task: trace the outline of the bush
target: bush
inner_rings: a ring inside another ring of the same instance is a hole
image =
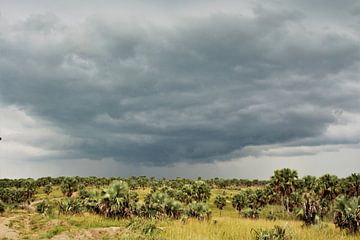
[[[109,188],[104,191],[104,193],[99,202],[98,207],[99,212],[108,217],[117,218],[126,217],[130,217],[134,208],[135,208],[135,204],[138,198],[137,194],[133,194],[129,191],[129,187],[127,183],[123,181],[114,181],[109,187]]]
[[[86,192],[88,193],[86,198],[82,200],[82,204],[85,209],[90,212],[95,213],[100,213],[98,202],[99,202],[99,196],[98,192],[94,191],[89,191],[91,192]]]
[[[219,210],[222,210],[226,205],[226,197],[222,195],[217,195],[215,198],[214,203]]]
[[[179,219],[184,211],[182,203],[173,199],[167,199],[166,203],[165,204],[165,211],[167,215],[168,216],[172,218]]]
[[[152,235],[156,233],[161,230],[159,227],[158,227],[153,223],[149,223],[147,224],[143,227],[142,232],[147,235]]]
[[[355,197],[349,198],[349,199],[343,196],[341,196],[336,199],[335,203],[334,216],[334,224],[341,229],[345,229],[346,230],[350,233],[355,233],[360,231],[360,197]]]
[[[209,219],[210,219],[211,215],[211,209],[210,211],[205,203],[196,203],[196,202],[188,205],[187,214],[190,217],[194,217],[200,220]]]
[[[44,189],[44,193],[47,195],[49,195],[52,191],[52,185],[50,184],[46,184],[48,185],[45,185]]]
[[[141,208],[140,213],[142,216],[153,218],[160,218],[166,215],[166,213],[165,204],[168,199],[167,195],[166,194],[162,192],[156,191],[157,192],[150,193],[146,196],[145,201],[145,203],[139,208]]]
[[[60,202],[59,203],[59,213],[66,214],[76,214],[81,212],[82,210],[82,205],[80,201],[76,199],[69,198],[64,200]]]
[[[78,189],[78,180],[75,178],[71,177],[67,177],[62,181],[61,185],[61,189],[62,193],[68,197],[71,197],[73,193],[77,191]]]
[[[320,202],[319,200],[314,193],[305,193],[303,196],[303,204],[302,209],[298,210],[297,216],[303,221],[305,225],[311,225],[318,224],[320,221],[320,217],[319,215],[321,211]]]
[[[243,217],[256,219],[259,218],[260,212],[260,210],[256,209],[249,208],[246,208],[242,209],[240,213]]]
[[[292,239],[292,235],[289,231],[287,227],[283,227],[276,225],[271,229],[265,229],[261,228],[256,230],[254,229],[250,230],[253,232],[254,232],[254,239],[257,240],[288,240]]]
[[[43,201],[36,205],[36,210],[38,213],[45,214],[51,214],[52,212],[52,208],[48,201],[47,200],[43,200]]]
[[[5,212],[6,208],[5,204],[1,201],[0,202],[0,214]]]
[[[245,191],[240,191],[238,194],[234,195],[233,199],[232,200],[232,205],[237,211],[241,212],[242,209],[247,207],[249,202],[247,194],[246,195]]]

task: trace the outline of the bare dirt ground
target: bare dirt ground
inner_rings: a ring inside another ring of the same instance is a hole
[[[50,239],[57,240],[66,240],[77,239],[81,240],[92,239],[100,239],[106,237],[113,237],[120,233],[123,229],[119,227],[109,227],[105,228],[97,228],[80,230],[76,232],[72,233],[67,233],[65,232],[55,236]]]
[[[56,219],[50,220],[47,222],[42,222],[41,218],[37,219],[33,216],[38,216],[30,212],[24,212],[22,213],[18,213],[18,215],[6,216],[0,216],[0,240],[35,239],[44,239],[65,240],[80,239],[78,240],[93,239],[104,239],[102,238],[110,239],[115,238],[125,231],[123,227],[111,227],[99,228],[81,229],[73,228],[65,221]],[[57,227],[62,227],[66,229],[65,231],[58,233],[54,233],[54,236],[48,235],[46,233]]]
[[[19,237],[19,235],[17,231],[9,227],[9,226],[11,219],[11,218],[0,217],[0,239],[9,239],[7,240],[18,239]]]

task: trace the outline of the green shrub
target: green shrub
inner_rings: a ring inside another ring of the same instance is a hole
[[[0,202],[0,214],[5,212],[6,208],[5,204],[1,201]]]
[[[36,205],[36,210],[38,213],[45,214],[51,214],[52,212],[52,208],[48,201],[47,200],[43,200],[43,201]]]
[[[78,179],[77,179],[73,177],[65,177],[61,184],[61,189],[62,193],[68,197],[71,197],[73,193],[77,191],[78,189]]]
[[[336,199],[335,203],[334,214],[334,224],[341,229],[345,229],[346,230],[350,233],[355,233],[360,231],[360,197],[358,197],[346,198],[345,196],[341,196]]]
[[[171,198],[170,198],[166,200],[165,205],[165,211],[167,215],[168,216],[172,218],[179,219],[183,213],[184,212],[183,205],[182,203],[178,201]]]
[[[283,227],[276,225],[271,229],[265,229],[261,228],[256,230],[254,229],[250,230],[254,233],[254,239],[257,240],[288,240],[292,239],[292,235],[287,227]]]
[[[222,210],[226,205],[226,197],[223,195],[217,195],[215,198],[214,203],[219,210]]]
[[[249,202],[248,197],[245,191],[240,191],[239,193],[233,196],[232,202],[232,206],[239,212],[241,212],[242,209],[247,207]]]
[[[76,199],[69,198],[64,200],[60,202],[59,203],[59,213],[66,214],[76,214],[81,212],[82,210],[82,205],[80,201]]]
[[[305,193],[303,196],[303,204],[302,208],[298,211],[297,216],[303,221],[305,225],[311,225],[318,224],[320,221],[320,215],[321,209],[320,202],[317,196],[313,193]]]
[[[279,213],[273,210],[271,210],[267,212],[264,214],[264,216],[267,220],[271,220],[274,221],[278,219],[279,219],[280,215]]]
[[[242,216],[246,218],[251,218],[255,219],[259,218],[260,212],[260,210],[256,209],[249,208],[245,208],[243,209],[242,209],[240,213],[241,215]]]
[[[108,189],[104,190],[104,193],[99,202],[98,206],[99,212],[108,217],[117,218],[126,217],[130,217],[134,208],[135,208],[135,204],[138,198],[136,194],[130,194],[129,187],[127,183],[123,181],[114,181],[109,187]]]
[[[145,225],[142,230],[143,233],[148,235],[152,235],[160,231],[160,227],[159,229],[154,223],[149,223]]]
[[[52,185],[50,184],[46,184],[48,185],[45,185],[44,189],[44,193],[47,195],[49,195],[52,191]]]
[[[188,205],[187,214],[190,217],[194,217],[200,220],[209,219],[210,219],[211,215],[211,209],[210,211],[205,203],[196,203],[196,202]]]

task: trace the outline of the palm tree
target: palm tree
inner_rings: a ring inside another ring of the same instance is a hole
[[[330,202],[331,202],[336,198],[339,193],[339,182],[340,184],[338,177],[335,175],[326,174],[324,175],[318,179],[317,188],[318,193],[320,194],[322,198],[327,200]]]
[[[317,185],[315,189],[317,193],[318,193],[320,197],[321,211],[321,218],[322,218],[329,212],[331,212],[332,208],[332,203],[335,198],[339,195],[340,191],[340,182],[337,176],[328,174],[325,174],[317,180]]]
[[[52,192],[52,185],[50,184],[48,184],[44,186],[44,192],[47,196],[48,195]]]
[[[285,169],[275,170],[274,174],[275,175],[271,177],[271,186],[273,187],[274,191],[278,193],[280,196],[281,200],[281,204],[283,208],[283,216],[284,214],[284,209],[285,207],[288,213],[290,208],[289,204],[290,196],[296,189],[296,180],[298,179],[298,175],[296,170],[292,170],[288,168],[283,168]]]
[[[356,197],[360,196],[360,173],[353,173],[351,176],[347,177],[344,181],[344,187],[346,195],[352,197],[350,196],[354,196]]]
[[[137,198],[138,197],[134,195],[129,191],[129,187],[127,183],[123,181],[114,181],[109,187],[108,189],[104,190],[104,192],[99,203],[99,209],[101,213],[108,217],[112,217],[116,218],[123,217],[127,217],[131,216],[131,210],[135,207],[135,203]]]
[[[33,196],[36,192],[36,184],[34,180],[32,179],[26,179],[23,183],[22,181],[22,186],[24,190],[24,195],[26,202],[27,200],[29,205],[31,200]]]
[[[221,217],[221,212],[226,205],[226,197],[222,195],[217,195],[215,198],[214,203],[216,206],[220,211],[220,215]]]
[[[197,180],[192,184],[193,194],[193,199],[198,202],[206,202],[210,197],[210,188],[205,182],[201,180]]]
[[[304,176],[301,180],[301,186],[303,191],[306,192],[310,191],[315,189],[316,185],[316,179],[317,181],[316,177],[308,175],[306,176]]]
[[[240,213],[243,208],[248,207],[249,201],[248,196],[245,191],[240,191],[239,193],[233,196],[232,202],[232,206]]]
[[[312,191],[311,192],[307,192],[303,194],[302,208],[297,214],[303,221],[306,225],[311,225],[319,223],[320,219],[320,215],[321,209],[320,202],[317,195]]]
[[[342,229],[346,229],[348,232],[353,233],[360,231],[360,198],[358,197],[346,198],[345,196],[341,196],[336,199],[335,204],[335,209],[334,207],[335,212],[334,217],[334,224]]]
[[[73,193],[77,191],[78,189],[78,180],[76,178],[72,177],[65,177],[61,184],[61,189],[62,193],[68,197],[71,197]]]

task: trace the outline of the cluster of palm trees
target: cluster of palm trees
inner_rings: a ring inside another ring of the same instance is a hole
[[[36,179],[0,179],[0,202],[9,205],[31,202],[39,188],[48,196],[54,189],[59,187],[65,198],[58,202],[59,211],[66,214],[87,211],[113,218],[120,218],[136,216],[155,218],[169,217],[177,219],[186,216],[204,219],[210,216],[211,212],[206,204],[210,198],[211,188],[224,189],[236,189],[240,191],[230,199],[233,207],[244,217],[258,218],[262,209],[267,205],[281,205],[281,216],[297,215],[307,225],[315,224],[325,219],[333,219],[335,224],[341,228],[354,232],[359,231],[360,217],[359,197],[360,193],[360,173],[353,174],[345,178],[339,178],[334,175],[327,174],[318,178],[311,176],[299,177],[297,171],[286,168],[277,170],[271,178],[267,181],[235,179],[228,180],[217,178],[206,180],[199,179],[195,180],[181,178],[169,179],[159,179],[144,176],[125,178],[114,177],[110,178],[94,177],[59,177],[55,178],[47,177]],[[217,208],[222,210],[230,198],[220,194],[214,198],[214,203]],[[139,202],[139,197],[136,192],[137,189],[151,189],[150,193],[145,197],[144,201]],[[40,209],[48,209],[49,202],[44,202]],[[105,189],[101,191],[89,191],[88,188],[97,189]]]
[[[310,176],[306,176],[300,179],[296,171],[289,169],[276,170],[271,178],[270,183],[267,187],[275,193],[275,201],[281,204],[283,211],[292,212],[296,210],[299,217],[303,220],[306,225],[316,224],[325,219],[333,219],[335,224],[341,228],[346,229],[351,232],[357,232],[360,228],[360,174],[353,174],[347,178],[341,179],[334,175],[326,174],[318,178]]]
[[[211,212],[205,202],[210,198],[210,187],[203,181],[196,181],[189,185],[185,185],[180,189],[173,189],[169,187],[153,188],[146,196],[143,202],[139,202],[138,193],[130,188],[127,182],[119,180],[112,182],[108,187],[100,192],[91,192],[79,196],[75,198],[68,192],[77,188],[77,181],[64,180],[64,183],[61,185],[66,199],[58,202],[60,213],[69,214],[78,213],[82,211],[88,211],[108,217],[119,219],[120,218],[129,218],[135,216],[149,218],[161,218],[168,217],[178,219],[184,216],[189,217],[194,217],[200,219],[205,219],[210,217]],[[178,193],[185,189],[186,191],[182,194]],[[191,203],[188,199],[192,199]],[[187,197],[183,197],[185,194]]]
[[[32,201],[37,189],[36,182],[32,179],[22,179],[21,181],[11,182],[11,184],[3,184],[7,186],[8,187],[0,187],[0,201],[6,204],[13,205],[18,205],[22,203],[28,202],[28,203]]]

